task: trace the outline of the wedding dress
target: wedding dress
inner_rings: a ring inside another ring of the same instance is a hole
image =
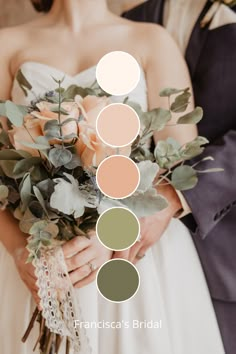
[[[215,315],[202,269],[190,233],[181,221],[173,219],[160,241],[151,248],[137,265],[141,280],[140,287],[136,295],[128,301],[120,304],[112,303],[104,299],[99,293],[94,282],[83,288],[76,291],[83,321],[90,324],[85,330],[91,350],[78,354],[144,354],[223,354],[224,351]],[[2,244],[0,244],[0,282],[1,286],[0,295],[0,354],[33,354],[33,347],[39,331],[36,324],[26,344],[21,344],[21,338],[28,324],[35,306],[29,291],[21,280],[11,257],[7,252]],[[55,88],[56,84],[52,77],[59,79],[65,76],[63,86],[67,87],[72,84],[77,84],[84,87],[89,86],[94,82],[96,66],[92,67],[72,77],[53,67],[35,62],[26,62],[21,67],[22,72],[33,87],[32,97],[26,98],[16,79],[12,89],[12,98],[16,103],[27,104],[36,96]],[[147,110],[147,92],[144,72],[142,70],[139,84],[129,95],[130,99],[139,102],[143,109]],[[123,101],[124,97],[112,97],[114,102]],[[110,327],[96,329],[96,325],[102,327]],[[121,327],[115,329],[111,327]]]

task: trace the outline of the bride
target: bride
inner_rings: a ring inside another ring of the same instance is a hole
[[[90,240],[80,237],[66,243],[63,249],[70,277],[79,297],[84,321],[96,321],[102,326],[99,330],[92,328],[85,329],[93,354],[140,354],[145,352],[149,354],[223,354],[224,352],[214,312],[201,266],[189,232],[178,219],[173,218],[182,207],[175,191],[170,187],[163,187],[161,192],[173,201],[167,209],[151,217],[141,219],[141,240],[128,251],[113,254],[101,245],[94,233]],[[138,86],[130,94],[131,99],[139,102],[144,110],[167,105],[166,100],[158,96],[158,92],[164,87],[176,87],[183,88],[191,85],[186,66],[175,44],[163,28],[153,24],[135,23],[118,17],[109,12],[105,0],[33,0],[33,6],[45,13],[36,20],[21,26],[0,30],[0,45],[2,49],[0,60],[1,79],[0,100],[11,99],[18,103],[28,104],[29,100],[21,90],[17,81],[17,75],[20,69],[32,86],[32,91],[38,95],[56,86],[51,76],[59,78],[65,76],[64,87],[74,83],[86,87],[95,81],[96,65],[102,56],[111,51],[119,50],[128,52],[136,58],[141,68],[141,77]],[[1,335],[0,352],[12,354],[31,354],[37,333],[37,327],[26,344],[21,344],[21,337],[28,323],[35,305],[39,303],[33,265],[24,263],[27,258],[26,235],[20,232],[17,223],[8,212],[0,212],[0,281],[1,285],[0,300],[1,314],[0,331]],[[97,270],[91,270],[91,264],[97,269],[111,257],[123,257],[137,264],[141,279],[141,283],[138,293],[129,301],[118,304],[108,302],[98,294],[94,280]],[[167,128],[155,134],[155,141],[171,136],[183,144],[193,139],[197,133],[196,126],[183,125]],[[112,328],[114,323],[126,323],[120,328]],[[103,323],[110,323],[109,328],[104,328]]]

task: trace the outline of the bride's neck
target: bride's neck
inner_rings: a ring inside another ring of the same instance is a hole
[[[53,17],[56,22],[61,24],[66,25],[74,32],[76,32],[82,28],[85,25],[93,24],[102,22],[106,14],[110,13],[109,12],[106,2],[106,0],[55,0],[49,14],[50,17]]]

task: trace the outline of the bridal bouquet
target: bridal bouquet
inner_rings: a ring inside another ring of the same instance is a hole
[[[63,81],[54,79],[58,87],[54,91],[50,91],[32,101],[28,106],[18,105],[9,100],[0,103],[0,115],[7,118],[8,129],[1,127],[0,136],[0,208],[10,210],[19,222],[19,227],[28,237],[29,262],[33,262],[36,268],[42,313],[35,312],[33,319],[40,317],[41,329],[38,341],[42,352],[46,352],[55,335],[55,352],[57,352],[60,344],[59,336],[66,335],[79,347],[83,336],[73,327],[73,319],[76,313],[76,308],[73,304],[73,291],[59,245],[76,236],[87,236],[87,232],[95,227],[99,214],[113,206],[126,206],[139,217],[150,215],[167,207],[167,200],[157,192],[154,180],[160,168],[164,171],[165,180],[179,190],[191,189],[196,185],[199,173],[194,166],[184,165],[184,161],[188,160],[202,153],[204,144],[208,142],[205,138],[199,137],[183,146],[170,137],[165,141],[158,141],[154,152],[150,152],[148,145],[154,131],[160,131],[168,124],[174,112],[183,113],[176,124],[196,124],[202,119],[202,109],[197,107],[191,113],[185,114],[191,94],[188,88],[179,90],[170,88],[163,91],[159,94],[169,100],[169,109],[158,108],[145,113],[137,102],[131,102],[128,97],[124,100],[125,104],[130,105],[139,115],[141,126],[140,133],[132,145],[117,150],[104,144],[99,138],[96,129],[96,119],[100,111],[110,103],[112,99],[98,87],[96,82],[90,87],[85,88],[74,85],[64,88]],[[120,200],[114,200],[103,195],[96,184],[96,170],[103,159],[114,154],[128,155],[137,165],[140,172],[140,184],[133,196]],[[30,85],[21,72],[20,84],[26,95]],[[49,277],[56,274],[58,279]]]

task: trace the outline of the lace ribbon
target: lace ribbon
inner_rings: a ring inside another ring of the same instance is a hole
[[[38,294],[40,298],[40,305],[42,309],[42,314],[45,319],[46,324],[50,331],[59,335],[68,337],[71,345],[72,353],[77,354],[90,354],[92,352],[86,332],[84,328],[77,329],[75,326],[75,320],[83,321],[80,307],[77,300],[76,294],[68,274],[61,245],[50,249],[42,249],[40,258],[34,260],[35,272],[37,278]]]

